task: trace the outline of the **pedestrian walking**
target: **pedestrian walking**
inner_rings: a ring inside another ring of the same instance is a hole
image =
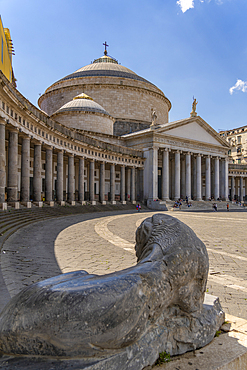
[[[229,203],[227,203],[226,208],[227,206],[227,211],[229,211]]]

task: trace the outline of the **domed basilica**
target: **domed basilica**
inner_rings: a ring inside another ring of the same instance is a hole
[[[39,109],[30,103],[9,81],[0,71],[1,84],[0,89],[0,204],[3,209],[9,204],[17,208],[22,204],[30,208],[33,202],[40,206],[45,202],[51,206],[56,202],[64,206],[66,201],[73,205],[77,202],[83,204],[87,201],[93,204],[110,202],[114,204],[118,202],[145,202],[150,208],[161,209],[167,200],[184,198],[200,200],[214,198],[228,199],[228,144],[196,112],[196,99],[194,101],[190,117],[174,122],[169,122],[170,101],[158,87],[129,69],[119,64],[117,60],[109,56],[106,50],[102,57],[53,83],[38,100]]]

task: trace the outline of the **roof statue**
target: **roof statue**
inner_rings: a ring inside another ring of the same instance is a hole
[[[152,121],[151,126],[153,126],[157,125],[156,119],[157,121],[157,116],[155,110],[153,110],[151,114],[152,118]]]
[[[198,103],[196,100],[197,99],[193,97],[192,109],[191,113],[191,117],[193,117],[197,116],[196,109],[196,107]]]

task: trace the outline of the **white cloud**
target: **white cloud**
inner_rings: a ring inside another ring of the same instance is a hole
[[[180,7],[183,13],[184,13],[189,9],[195,8],[194,7],[194,0],[178,0],[177,3]],[[216,4],[218,5],[222,5],[224,1],[225,0],[215,0]],[[210,0],[198,0],[202,3],[209,3],[212,1]]]
[[[193,8],[194,8],[194,1],[192,0],[178,0],[177,3],[180,6],[183,13],[187,11],[188,9]]]
[[[230,94],[232,95],[235,89],[236,90],[241,90],[243,92],[247,92],[247,81],[243,81],[239,79],[238,79],[235,85],[229,89]]]

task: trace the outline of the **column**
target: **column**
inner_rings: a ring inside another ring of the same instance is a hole
[[[21,162],[21,188],[20,199],[21,201],[26,203],[30,201],[30,138],[28,137],[23,137],[22,141]]]
[[[120,182],[121,180],[120,187],[120,198],[122,203],[125,204],[126,204],[125,195],[125,171],[126,167],[124,165],[122,166],[121,167],[121,177]]]
[[[162,171],[162,200],[169,200],[169,151],[166,147],[163,152]]]
[[[174,197],[176,201],[177,200],[180,198],[180,151],[176,151],[175,154],[175,193]]]
[[[136,194],[135,187],[135,176],[136,178],[135,173],[136,171],[134,167],[132,168],[131,169],[131,200],[132,204],[135,204],[136,202],[136,196],[135,192]]]
[[[224,163],[224,176],[225,174],[224,179],[224,198],[227,202],[228,201],[229,191],[229,187],[228,170],[228,158],[225,158]]]
[[[214,161],[215,163],[215,174],[214,179],[215,177],[214,192],[214,197],[216,201],[219,197],[219,157],[216,157]]]
[[[41,200],[42,183],[41,174],[41,144],[35,144],[34,147],[34,151],[33,178],[33,197],[35,202],[40,202]]]
[[[225,172],[224,161],[222,158],[219,163],[220,167],[220,199],[222,199],[223,201],[225,194],[225,180],[224,182],[225,176]]]
[[[243,202],[243,178],[241,175],[240,180],[240,202]]]
[[[196,168],[197,180],[196,184],[197,194],[196,199],[199,201],[203,200],[202,199],[201,192],[202,188],[201,181],[201,156],[199,153],[196,158]]]
[[[190,199],[191,201],[191,154],[188,152],[186,155],[186,195],[189,201]]]
[[[247,201],[247,176],[245,179],[245,204]]]
[[[100,165],[100,201],[102,204],[106,204],[105,197],[105,162],[101,162]]]
[[[210,199],[208,198],[211,198],[211,158],[208,154],[208,156],[206,156],[205,171],[205,185],[206,187],[205,192],[205,199],[206,201]]]
[[[169,189],[170,199],[174,199],[174,195],[175,181],[175,174],[174,176],[175,170],[175,160],[174,156],[173,156],[170,161],[170,165],[169,168],[170,174],[169,178],[170,180],[170,184]]]
[[[141,168],[137,168],[136,171],[136,193],[139,201],[143,202],[143,169]]]
[[[84,173],[85,161],[83,157],[80,157],[79,160],[79,184],[78,182],[79,200],[80,202],[84,202]]]
[[[89,170],[89,198],[93,205],[95,205],[96,204],[94,194],[94,176],[95,168],[95,164],[94,160],[92,160],[90,161]]]
[[[9,136],[9,140],[8,161],[8,169],[7,190],[7,198],[8,202],[16,202],[17,200],[17,175],[18,167],[17,169],[18,159],[18,133],[15,131],[10,131]]]
[[[233,201],[235,197],[235,179],[233,175],[231,178],[231,201]]]
[[[64,177],[63,170],[63,152],[61,151],[57,153],[57,192],[56,197],[58,202],[62,202],[63,200],[63,175]]]
[[[158,197],[158,148],[156,147],[152,147],[144,152],[144,155],[146,159],[144,167],[144,198],[149,200],[150,202],[157,199]]]
[[[46,148],[46,152],[45,177],[45,199],[47,202],[51,202],[53,199],[52,200],[53,176],[53,172],[52,168],[53,162],[53,152],[51,148]]]
[[[197,157],[193,156],[193,200],[195,200],[197,196],[196,183],[197,185],[197,175],[196,171],[197,165],[196,158]]]
[[[2,118],[0,118],[0,202],[2,205],[5,201],[5,181],[6,177],[5,162],[5,127],[6,121]]]
[[[110,190],[111,202],[112,204],[116,204],[115,197],[115,164],[111,164],[110,167]]]
[[[186,190],[186,166],[185,159],[183,156],[181,159],[181,197],[184,198],[185,198]]]
[[[129,168],[127,168],[126,179],[126,187],[127,197],[127,201],[130,201],[131,184],[131,169]]]
[[[68,201],[73,204],[74,204],[74,177],[75,173],[74,164],[74,157],[73,155],[69,155],[68,158]]]

